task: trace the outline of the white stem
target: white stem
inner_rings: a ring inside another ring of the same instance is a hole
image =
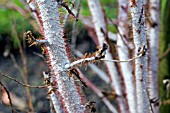
[[[101,27],[106,34],[106,26],[103,13],[102,10],[99,0],[86,0],[88,1],[88,5],[91,13],[92,15],[93,22],[98,39],[99,42],[99,46],[102,47],[103,43],[107,43],[106,42],[104,35],[101,31]],[[115,64],[112,62],[107,62],[105,61],[106,66],[110,75],[111,81],[111,85],[112,89],[114,89],[116,93],[116,94],[121,96],[121,98],[117,98],[119,109],[120,107],[120,112],[124,113],[128,113],[128,110],[125,98],[123,96],[123,88],[121,82],[121,78],[118,74]],[[106,53],[105,59],[112,59],[112,55],[108,49],[107,51],[107,55]]]
[[[55,92],[51,91],[52,89],[53,91],[53,87],[50,85],[46,88],[48,88],[48,92],[52,92],[48,95],[50,95],[50,98],[52,102],[54,109],[56,113],[63,113],[62,106],[58,96]],[[49,78],[49,74],[46,74],[44,71],[43,73],[44,79],[48,79]],[[56,107],[56,105],[57,105],[57,106]]]
[[[148,75],[148,66],[147,53],[140,59],[136,59],[135,62],[135,72],[136,86],[137,104],[137,113],[148,113],[149,111],[149,101],[147,93],[147,89]],[[143,5],[143,0],[131,0],[130,5],[132,20],[132,24],[133,34],[135,49],[135,56],[138,52],[138,49],[144,45],[147,46],[146,40],[145,25],[145,17]]]
[[[128,4],[127,0],[118,0],[118,20],[119,20],[118,24],[118,28],[120,35],[119,33],[117,39],[118,50],[119,60],[122,62],[123,59],[127,59],[129,58],[129,54],[127,46],[125,45],[122,39],[123,38],[125,37],[121,37],[120,34],[122,35],[123,36],[128,34],[126,27],[127,26],[128,16]],[[134,75],[133,77],[132,71],[131,64],[128,62],[124,63],[120,63],[121,68],[122,72],[121,70],[124,79],[125,89],[127,97],[127,100],[129,108],[130,113],[137,113],[136,104],[136,99],[135,94],[136,96],[135,88]],[[131,60],[127,60],[130,61],[135,60],[133,59],[129,59]],[[140,56],[135,57],[138,58],[140,58]]]
[[[40,40],[39,39],[35,39],[36,42],[43,43],[48,43],[48,41],[44,39]]]
[[[150,69],[149,72],[149,93],[150,99],[155,99],[153,98],[157,99],[159,98],[158,93],[158,66],[159,60],[158,56],[159,48],[159,22],[160,18],[159,20],[160,7],[159,9],[160,1],[158,0],[150,0],[150,16],[152,17],[150,17],[153,21],[155,25],[150,27],[149,32],[149,36],[150,52],[149,58],[150,60],[149,65]],[[159,108],[158,104],[154,104],[156,105],[153,105],[154,113],[159,113]]]
[[[64,109],[62,109],[66,112],[73,113],[84,113],[85,109],[85,107],[82,102],[82,98],[79,92],[74,83],[74,81],[72,78],[69,80],[68,72],[62,69],[65,65],[65,64],[69,62],[66,52],[66,49],[63,37],[63,30],[60,23],[59,18],[58,8],[58,4],[56,0],[36,0],[37,3],[40,11],[43,24],[44,32],[44,36],[47,40],[48,42],[48,46],[46,47],[47,51],[48,60],[50,61],[50,69],[56,84],[54,85],[57,85],[59,94],[62,100],[63,105]]]
[[[30,0],[26,0],[29,6],[29,7],[33,14],[35,19],[36,19],[37,22],[41,30],[42,28],[42,27],[38,16],[36,12],[33,12],[37,10],[37,8],[34,2],[30,2]]]
[[[117,34],[115,33],[113,33],[109,31],[108,34],[108,38],[112,41],[117,41]]]
[[[79,60],[77,60],[69,64],[66,64],[64,68],[67,69],[68,69],[77,65],[81,63],[86,62],[94,61],[96,57],[92,57],[88,58],[84,58]]]

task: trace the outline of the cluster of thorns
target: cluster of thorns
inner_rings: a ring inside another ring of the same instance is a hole
[[[76,67],[81,65],[84,64],[87,66],[88,63],[92,63],[99,62],[101,60],[105,60],[106,50],[108,49],[108,45],[104,43],[103,42],[103,46],[102,47],[98,49],[99,50],[91,54],[85,54],[82,58],[75,61],[71,63],[65,65],[65,69],[69,70],[68,71],[68,73],[69,77],[73,75],[77,77],[76,78],[80,80],[84,87],[88,87],[87,86],[84,81],[80,78],[79,73],[76,68]],[[30,45],[30,46],[35,45],[41,45],[42,50],[42,54],[46,53],[45,52],[45,47],[48,45],[47,40],[43,39],[35,39],[34,36],[33,36],[31,31],[27,31],[24,35],[25,35],[26,39]],[[145,45],[141,47],[138,50],[137,57],[135,57],[131,59],[122,61],[116,60],[107,60],[106,58],[106,61],[121,62],[128,62],[140,57],[144,56],[146,52],[147,49],[146,49]]]

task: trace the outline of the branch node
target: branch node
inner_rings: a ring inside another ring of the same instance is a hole
[[[144,56],[146,53],[147,49],[145,45],[143,45],[143,46],[138,48],[138,51],[137,56],[141,56],[139,55]]]
[[[63,2],[63,0],[57,0],[58,4],[59,5],[65,8],[69,14],[73,16],[77,22],[78,20],[78,19],[70,9],[68,6],[68,3],[70,3],[74,9],[74,3],[70,2]]]
[[[48,41],[45,39],[35,39],[34,36],[33,36],[31,31],[28,31],[24,33],[24,35],[26,39],[30,45],[28,46],[30,47],[34,45],[37,45],[48,44]]]
[[[65,64],[64,69],[68,69],[76,66],[82,64],[82,63],[86,65],[87,63],[91,62],[92,63],[97,62],[105,57],[106,53],[107,48],[108,50],[108,45],[104,43],[102,48],[101,48],[97,51],[95,53],[89,54],[85,54],[82,58],[82,59],[77,60],[71,63],[69,63]]]
[[[91,113],[95,113],[97,110],[95,104],[97,102],[92,101],[88,101],[90,102],[87,102],[85,106],[86,106],[86,109],[90,109],[91,111]]]

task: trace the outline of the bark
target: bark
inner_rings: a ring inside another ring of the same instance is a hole
[[[128,35],[127,29],[128,13],[128,2],[125,0],[118,0],[118,28],[119,32],[117,37],[117,41],[118,49],[119,60],[124,60],[129,58],[129,51],[127,47],[124,43],[123,39],[127,37],[123,37]],[[126,95],[130,113],[135,113],[137,112],[136,105],[135,88],[134,75],[133,77],[131,66],[129,62],[123,62],[119,64],[121,65],[120,66],[121,70],[124,80]]]
[[[107,84],[111,83],[110,82],[110,80],[108,76],[107,77],[107,73],[106,73],[102,70],[98,68],[95,64],[92,64],[88,63],[88,65],[100,78]],[[77,51],[75,51],[75,54],[79,57],[83,57],[83,54],[81,52]]]
[[[147,93],[147,89],[148,75],[148,68],[147,51],[146,51],[142,58],[138,59],[135,60],[135,72],[136,86],[137,104],[137,113],[148,113],[149,111],[149,102]],[[137,55],[141,47],[144,46],[146,47],[147,45],[146,39],[145,26],[145,16],[143,8],[143,0],[131,0],[130,3],[131,14],[132,18],[132,22],[133,36],[135,48],[135,55]]]
[[[159,98],[158,93],[158,66],[159,60],[158,56],[159,52],[158,54],[159,44],[159,15],[160,11],[159,9],[160,1],[158,0],[150,0],[150,5],[149,12],[151,17],[150,17],[152,20],[152,22],[150,26],[149,33],[149,39],[150,49],[149,62],[150,60],[149,65],[149,93],[150,99],[157,99]],[[153,106],[154,112],[154,113],[158,113],[159,111],[159,105],[155,103]]]
[[[48,85],[47,87],[49,94],[49,96],[52,102],[53,108],[54,106],[54,111],[57,113],[63,113],[62,105],[57,94],[51,90],[53,90],[53,89],[52,85]],[[43,73],[44,79],[48,80],[49,78],[49,74],[46,74],[44,71]],[[50,79],[49,81],[51,81]],[[51,109],[52,109],[52,108],[51,107]]]
[[[85,111],[85,107],[82,102],[82,98],[74,82],[74,79],[72,78],[71,77],[69,81],[68,72],[68,70],[64,69],[65,65],[66,64],[70,63],[66,53],[66,49],[65,44],[63,37],[63,30],[61,27],[61,25],[59,20],[58,3],[55,1],[57,0],[37,0],[36,2],[39,8],[43,24],[44,34],[45,39],[48,41],[46,53],[49,64],[49,67],[55,84],[55,87],[57,87],[58,94],[62,103],[64,111],[64,112],[75,113],[82,113]],[[53,105],[56,106],[58,105]]]
[[[104,17],[101,6],[100,5],[99,0],[88,0],[88,3],[90,11],[92,15],[93,22],[98,39],[99,45],[101,48],[103,44],[103,43],[107,43],[103,33],[101,31],[101,27],[106,34],[106,26],[105,22]],[[128,110],[126,102],[124,97],[123,96],[123,88],[121,83],[121,79],[117,72],[115,64],[112,62],[106,62],[106,61],[104,62],[107,68],[110,75],[111,81],[111,85],[112,89],[114,89],[117,95],[121,96],[117,98],[119,109],[121,113],[128,113]],[[110,59],[111,61],[112,57],[112,56],[109,50],[107,50],[107,55],[106,53],[105,59]]]
[[[39,33],[43,34],[43,27],[42,22],[40,17],[39,12],[37,8],[34,0],[30,1],[32,0],[26,0],[27,5],[28,3],[29,8],[33,15],[36,20],[36,21],[38,25],[38,29],[37,29],[39,32]],[[36,28],[35,25],[33,26]]]

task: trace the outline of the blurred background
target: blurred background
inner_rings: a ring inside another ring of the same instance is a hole
[[[0,0],[0,72],[6,75],[10,76],[23,83],[27,83],[36,86],[43,85],[44,80],[42,73],[44,71],[49,71],[41,55],[42,50],[40,46],[33,46],[29,47],[29,44],[25,41],[24,33],[30,30],[36,38],[41,36],[38,31],[38,26],[25,0]],[[69,43],[73,44],[73,47],[84,54],[94,52],[97,47],[95,43],[93,38],[95,35],[93,27],[88,20],[92,19],[86,0],[82,0],[81,7],[80,5],[79,21],[75,23],[75,19],[70,15],[63,8],[59,8],[61,16],[61,19],[65,20],[65,28],[67,39]],[[0,75],[0,80],[12,95],[11,97],[14,102],[13,104],[15,108],[21,112],[28,112],[29,110],[27,103],[31,101],[34,111],[38,113],[50,113],[50,107],[49,100],[47,97],[47,93],[46,89],[40,88],[31,88],[25,87],[19,84],[12,80]],[[170,47],[170,1],[166,0],[162,0],[160,6],[161,6],[160,17],[161,18],[160,25],[160,49],[159,56],[163,56],[166,52],[166,54],[164,58],[160,60],[159,69],[159,92],[160,96],[165,95],[165,88],[162,82],[164,78],[170,78],[170,53],[169,55]],[[117,0],[99,0],[105,12],[106,16],[110,19],[117,19]],[[83,88],[84,93],[87,100],[91,100],[96,102],[97,111],[100,113],[108,113],[110,112],[102,101],[98,97],[90,88]],[[109,92],[110,87],[103,82],[88,66],[85,71],[85,67],[81,67],[84,74],[93,83],[100,88],[101,91],[105,91],[107,89]],[[2,87],[0,87],[0,113],[7,113],[11,112],[9,105],[9,101],[5,99],[7,97],[6,93]],[[168,104],[161,106],[161,113],[166,113],[170,112],[170,101]],[[63,0],[66,1],[73,2],[75,6],[72,10],[73,12],[77,11],[78,0]],[[112,33],[116,33],[116,26],[109,24],[108,28]],[[161,98],[165,100],[170,97],[164,96]],[[76,37],[75,41],[70,37]],[[103,69],[102,65],[99,64],[99,67]],[[70,8],[73,5],[68,4]],[[112,101],[114,104],[114,98]],[[67,19],[64,18],[68,16]]]

